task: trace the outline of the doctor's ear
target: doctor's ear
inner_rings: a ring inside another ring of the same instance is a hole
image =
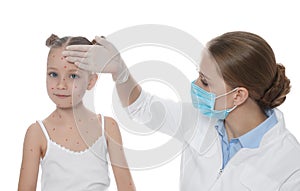
[[[247,89],[243,87],[238,87],[235,93],[234,94],[234,101],[236,105],[240,105],[244,103],[248,98],[249,97],[249,93]]]
[[[97,81],[98,77],[99,76],[95,73],[91,74],[89,76],[89,81],[88,85],[87,90],[91,90],[95,85]]]

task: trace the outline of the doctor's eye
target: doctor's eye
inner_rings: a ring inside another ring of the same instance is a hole
[[[72,79],[78,79],[80,76],[76,74],[71,74],[69,77]]]
[[[48,75],[53,78],[55,78],[59,75],[57,73],[53,72],[49,72]]]
[[[201,85],[208,86],[208,83],[205,77],[200,73],[198,80],[203,84]]]
[[[201,82],[204,86],[208,86],[208,85],[207,81],[206,81],[202,79],[201,78]]]

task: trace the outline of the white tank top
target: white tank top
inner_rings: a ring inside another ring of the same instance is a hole
[[[38,122],[47,140],[47,149],[44,157],[41,161],[42,174],[41,181],[41,190],[44,191],[103,191],[108,189],[110,183],[107,158],[107,147],[104,132],[104,118],[101,114],[102,122],[102,136],[91,146],[84,151],[76,152],[63,147],[51,140],[45,127],[41,121]]]

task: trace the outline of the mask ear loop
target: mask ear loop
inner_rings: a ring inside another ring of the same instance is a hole
[[[215,99],[217,99],[217,98],[225,96],[237,90],[238,90],[239,87],[237,87],[232,90],[222,95],[217,96]],[[234,110],[237,106],[236,104],[235,106],[228,110],[227,109],[227,113],[229,113]]]
[[[226,93],[215,97],[216,100],[217,98],[225,96],[237,90],[239,87],[237,87],[232,90]]]

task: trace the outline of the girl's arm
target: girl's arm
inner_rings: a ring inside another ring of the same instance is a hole
[[[131,176],[130,170],[129,170],[125,156],[122,143],[122,140],[119,128],[115,120],[109,117],[105,117],[105,134],[107,142],[108,151],[112,167],[118,190],[119,191],[135,191],[135,186]]]
[[[41,140],[42,134],[41,130],[37,124],[32,124],[28,129],[25,136],[23,147],[23,155],[21,167],[18,187],[18,191],[35,191],[36,189],[38,175],[40,159],[42,152],[42,142]]]

